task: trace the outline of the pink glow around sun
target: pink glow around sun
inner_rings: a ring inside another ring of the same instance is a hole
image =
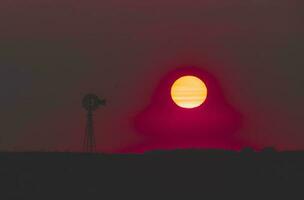
[[[134,122],[135,129],[144,139],[141,143],[127,149],[121,150],[127,152],[143,152],[151,150],[172,150],[177,149],[210,148],[236,150],[242,149],[246,145],[237,134],[241,124],[241,114],[227,102],[219,83],[214,76],[199,68],[193,67],[183,67],[175,70],[167,74],[160,82],[151,98],[150,104],[135,117]],[[184,107],[193,107],[193,109],[185,109]],[[186,80],[189,78],[195,81],[194,82]],[[182,82],[180,78],[186,78]]]

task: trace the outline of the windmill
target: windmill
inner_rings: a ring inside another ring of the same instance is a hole
[[[104,99],[100,99],[97,95],[93,94],[88,94],[86,95],[85,95],[82,101],[82,105],[83,107],[87,112],[87,122],[85,130],[85,134],[83,142],[83,151],[92,153],[96,151],[96,144],[94,132],[93,112],[99,108],[99,106],[105,106],[106,104],[106,100]]]

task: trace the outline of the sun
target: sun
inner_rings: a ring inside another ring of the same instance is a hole
[[[175,103],[177,105],[180,107],[190,109],[195,108],[200,106],[206,101],[207,97],[207,88],[205,83],[200,79],[194,76],[183,76],[176,80],[172,86],[171,89],[171,95],[172,99]]]

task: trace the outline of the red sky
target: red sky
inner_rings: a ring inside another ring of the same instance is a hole
[[[108,98],[108,106],[99,110],[96,114],[96,126],[99,150],[109,152],[131,148],[145,143],[147,137],[137,130],[133,123],[134,118],[149,106],[151,98],[166,75],[180,66],[196,66],[209,73],[216,78],[228,103],[243,115],[244,120],[238,132],[239,139],[255,146],[274,146],[280,150],[295,149],[304,149],[303,122],[303,65],[302,52],[303,46],[302,1],[293,0],[289,1],[278,0],[188,1],[130,1],[114,0],[108,1],[44,0],[0,1],[0,82],[0,88],[2,92],[0,117],[2,121],[0,141],[2,149],[31,150],[74,150],[79,148],[85,122],[85,114],[80,105],[82,96],[89,91]]]

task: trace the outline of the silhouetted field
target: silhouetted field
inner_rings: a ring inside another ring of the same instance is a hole
[[[0,199],[80,199],[107,199],[111,197],[117,199],[172,199],[178,197],[182,199],[202,199],[211,197],[225,199],[239,198],[246,199],[269,199],[281,197],[292,200],[294,195],[299,195],[304,187],[304,152],[265,152],[261,153],[249,152],[210,151],[185,151],[163,152],[153,152],[142,155],[113,155],[70,153],[0,153],[0,174],[1,190]]]

